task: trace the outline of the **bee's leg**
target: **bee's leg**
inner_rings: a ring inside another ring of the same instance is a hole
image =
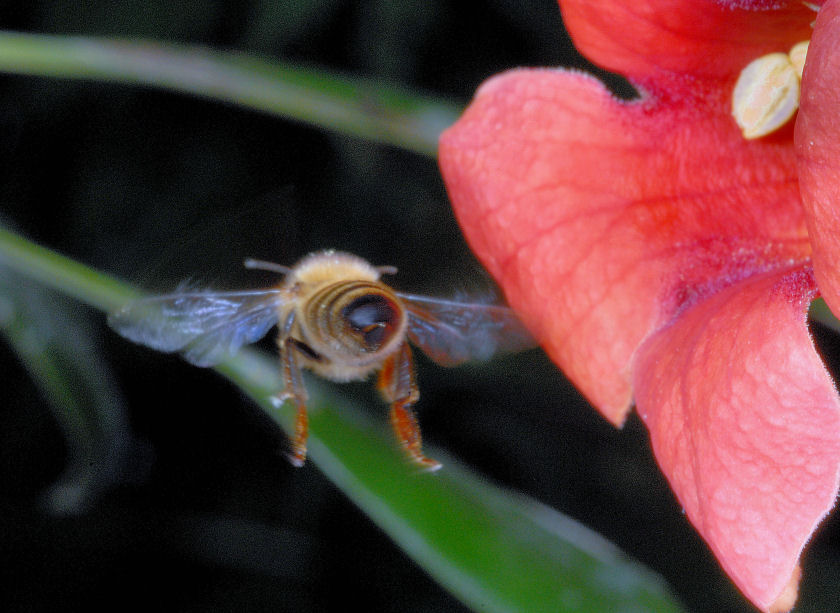
[[[302,372],[297,357],[298,348],[296,340],[288,335],[294,321],[294,315],[291,314],[284,325],[279,343],[281,367],[281,374],[284,386],[281,392],[272,397],[272,403],[278,408],[287,400],[292,401],[296,407],[296,414],[294,430],[289,457],[290,462],[296,466],[302,466],[305,462],[307,453],[308,421],[306,406],[309,398],[303,383]]]
[[[386,359],[379,374],[378,387],[382,395],[390,404],[390,418],[396,437],[412,461],[428,471],[438,470],[442,465],[438,462],[425,456],[422,451],[420,429],[412,407],[419,400],[419,390],[416,383],[411,351],[408,343],[403,343],[399,350]]]

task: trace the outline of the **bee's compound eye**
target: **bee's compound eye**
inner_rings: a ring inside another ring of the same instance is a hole
[[[378,294],[368,294],[354,299],[342,309],[342,315],[349,326],[362,340],[367,350],[376,351],[390,339],[399,320],[398,306],[386,297]]]

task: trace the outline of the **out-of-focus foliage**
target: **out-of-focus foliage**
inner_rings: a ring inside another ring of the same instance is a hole
[[[142,448],[129,431],[121,395],[107,364],[98,350],[97,338],[101,335],[101,327],[92,323],[88,313],[62,297],[0,263],[0,333],[28,371],[41,396],[50,407],[56,423],[62,430],[67,455],[63,474],[44,492],[43,501],[45,512],[61,515],[87,512],[100,494],[117,483],[136,480],[143,469]],[[19,382],[7,380],[14,387]]]

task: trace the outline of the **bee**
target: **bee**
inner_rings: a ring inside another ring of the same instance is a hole
[[[446,300],[398,292],[380,280],[382,276],[396,274],[394,266],[374,266],[358,256],[339,251],[327,250],[309,254],[292,267],[251,259],[245,261],[246,268],[266,270],[283,274],[283,281],[274,288],[226,292],[186,290],[132,301],[109,316],[109,326],[127,339],[163,352],[180,352],[187,361],[202,368],[214,365],[234,354],[241,346],[258,341],[276,324],[283,391],[271,399],[276,407],[289,400],[296,406],[294,434],[291,441],[290,461],[299,467],[306,459],[308,424],[306,408],[308,397],[301,373],[304,368],[335,382],[362,380],[378,370],[378,390],[390,407],[390,420],[397,439],[410,460],[426,470],[437,470],[442,464],[423,455],[420,430],[413,408],[420,396],[409,342],[438,364],[451,367],[469,360],[486,360],[497,352],[525,350],[536,343],[509,308],[492,304]]]

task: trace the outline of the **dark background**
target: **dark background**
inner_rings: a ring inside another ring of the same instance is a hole
[[[406,557],[311,464],[295,470],[282,458],[283,433],[218,375],[125,343],[107,330],[102,315],[70,302],[67,307],[90,323],[86,340],[106,353],[113,396],[126,410],[125,444],[116,466],[116,484],[87,505],[57,506],[51,485],[63,474],[70,453],[58,421],[13,352],[0,345],[0,578],[0,609],[7,611],[87,610],[93,605],[178,611],[319,611],[351,608],[388,612],[465,610]],[[187,277],[225,287],[247,287],[255,278],[239,268],[242,257],[253,256],[288,264],[315,248],[336,247],[400,269],[398,289],[444,295],[461,288],[492,287],[462,240],[433,160],[207,100],[133,87],[2,75],[0,81],[0,209],[5,219],[38,242],[151,290],[167,290]],[[483,366],[444,370],[419,357],[420,417],[426,442],[460,458],[485,475],[582,521],[664,576],[691,612],[750,611],[686,521],[652,459],[646,432],[635,416],[618,432],[598,416],[538,350]],[[153,38],[245,51],[402,85],[465,104],[482,79],[518,65],[583,65],[563,32],[558,9],[550,0],[260,1],[138,1],[8,3],[0,7],[2,27],[24,31]],[[800,611],[832,611],[840,594],[840,517],[824,523],[804,557],[805,576]],[[358,384],[342,389],[380,407],[370,386]],[[840,355],[836,337],[820,335],[827,356]]]

